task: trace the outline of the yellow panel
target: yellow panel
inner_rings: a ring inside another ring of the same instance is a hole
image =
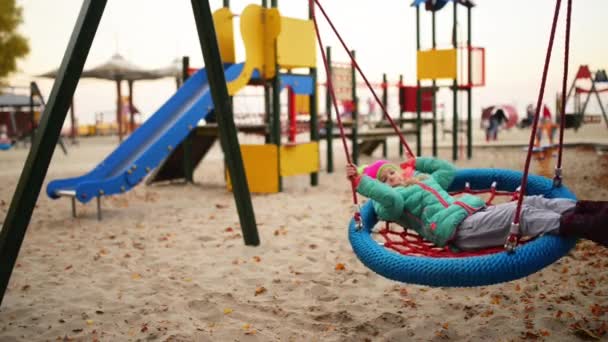
[[[224,63],[236,63],[234,43],[233,16],[229,8],[223,8],[216,10],[213,14],[213,20],[216,32],[221,58]]]
[[[316,38],[314,28],[314,23],[310,20],[305,20],[283,17],[281,19],[281,32],[278,38],[277,45],[278,66],[286,68],[311,67],[316,67]]]
[[[240,17],[240,27],[246,55],[244,68],[239,76],[233,81],[228,84],[228,91],[230,95],[234,95],[241,89],[246,86],[251,78],[254,69],[258,69],[261,72],[265,74],[262,76],[268,79],[274,77],[274,59],[269,60],[274,54],[274,45],[267,42],[274,42],[280,31],[280,14],[277,9],[265,9],[259,5],[251,4],[246,7]],[[273,65],[269,68],[265,68],[265,65]],[[272,48],[272,51],[267,50]]]
[[[319,171],[319,147],[317,142],[310,142],[308,143],[298,144],[291,146],[281,146],[280,153],[280,172],[281,176],[289,176],[307,174]]]
[[[271,9],[267,9],[265,13],[265,19],[264,50],[264,64],[262,72],[265,79],[270,79],[276,76],[276,45],[275,43],[282,29],[282,23],[280,13],[275,7]]]
[[[242,145],[240,146],[248,184],[250,193],[275,193],[279,191],[278,149],[276,145],[269,144],[265,145]],[[232,189],[228,171],[226,168],[226,175],[228,190]]]
[[[417,74],[418,80],[427,79],[456,79],[457,75],[457,49],[446,49],[444,50],[436,50],[418,51],[417,56]]]
[[[310,112],[310,95],[296,95],[296,113],[301,114],[309,114]]]

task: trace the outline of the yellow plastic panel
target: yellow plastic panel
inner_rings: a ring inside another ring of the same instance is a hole
[[[263,76],[266,79],[274,78],[276,74],[276,47],[275,43],[282,30],[282,22],[280,14],[277,8],[266,9],[265,16],[265,20],[264,55],[264,65],[262,70]]]
[[[268,144],[264,145],[242,145],[240,146],[248,184],[250,193],[275,193],[279,191],[278,149],[276,145]],[[229,173],[226,168],[226,176],[228,189],[232,190]]]
[[[229,8],[220,8],[213,13],[213,20],[216,32],[221,58],[224,63],[236,63],[234,43],[233,16]]]
[[[265,9],[259,5],[251,4],[246,7],[240,17],[240,28],[246,55],[244,68],[239,76],[233,81],[228,84],[228,91],[230,95],[234,95],[241,89],[246,86],[251,78],[254,69],[260,70],[265,78],[269,78],[274,77],[274,58],[270,59],[274,54],[274,45],[269,45],[269,41],[273,43],[280,31],[280,15],[277,9]],[[271,65],[271,68],[265,68],[265,65]],[[272,47],[272,51],[267,50]]]
[[[281,19],[281,32],[278,37],[277,46],[278,66],[285,68],[312,67],[316,67],[316,40],[314,28],[314,23],[310,20],[305,20],[283,17]]]
[[[436,50],[418,51],[417,56],[417,74],[418,80],[429,79],[457,79],[457,49],[445,49],[443,50]]]
[[[288,146],[281,146],[280,153],[280,172],[281,176],[289,176],[307,174],[319,171],[319,147],[317,142],[310,142]]]
[[[309,114],[310,112],[310,95],[296,95],[296,113],[299,114]]]

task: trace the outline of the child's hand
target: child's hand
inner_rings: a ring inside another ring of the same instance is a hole
[[[354,164],[351,163],[346,165],[346,174],[348,179],[351,179],[357,176],[358,175],[357,168]]]

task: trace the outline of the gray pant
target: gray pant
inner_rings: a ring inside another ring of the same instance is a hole
[[[458,227],[452,242],[456,247],[465,250],[469,250],[503,245],[509,233],[511,224],[514,219],[517,205],[516,201],[487,207],[466,218]],[[520,232],[522,236],[536,236],[542,234],[559,234],[561,213],[575,206],[575,201],[561,198],[557,199],[548,199],[541,196],[526,196],[523,201],[520,219]]]

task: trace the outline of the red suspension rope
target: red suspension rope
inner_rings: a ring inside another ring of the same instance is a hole
[[[359,66],[351,52],[348,48],[341,36],[335,27],[331,19],[329,18],[324,9],[318,0],[309,0],[309,2],[314,1],[330,26],[343,47],[348,54],[354,66],[361,76],[381,109],[384,115],[395,131],[399,138],[401,143],[407,151],[410,157],[415,156],[399,129],[390,116],[374,90],[371,84],[366,77]],[[313,19],[315,22],[316,33],[320,43],[319,33],[313,9]],[[321,49],[323,52],[323,47],[321,44]],[[326,64],[325,57],[323,57],[325,62]],[[328,87],[330,83],[328,80]]]
[[[526,189],[531,158],[535,135],[537,130],[538,124],[546,83],[547,76],[552,52],[556,28],[560,10],[561,0],[557,0],[550,36],[549,42],[547,50],[540,89],[537,103],[533,125],[530,135],[529,146],[526,158],[523,176],[521,186],[521,194],[523,195],[518,198],[517,206],[514,219],[506,245],[508,250],[512,250],[517,244],[519,233],[519,224],[523,199],[526,193]]]
[[[318,40],[322,57],[327,79],[327,85],[336,115],[342,143],[348,164],[352,164],[351,159],[346,140],[344,129],[339,111],[337,102],[327,60],[319,30],[314,8],[313,0],[309,0],[309,4],[315,28],[315,32]],[[354,178],[350,180],[351,182],[351,187],[353,203],[356,207],[358,204],[358,200],[356,192],[355,180]],[[358,225],[362,224],[358,208],[354,215],[355,220]],[[333,134],[333,132],[326,132],[326,134]],[[326,114],[330,116],[331,112]]]
[[[559,187],[562,183],[562,174],[561,169],[562,165],[563,143],[565,124],[566,99],[565,97],[567,85],[568,71],[570,40],[571,17],[572,11],[572,0],[568,0],[567,7],[567,18],[566,23],[565,44],[564,69],[562,88],[562,94],[560,124],[559,147],[557,164],[555,169],[554,186]]]

